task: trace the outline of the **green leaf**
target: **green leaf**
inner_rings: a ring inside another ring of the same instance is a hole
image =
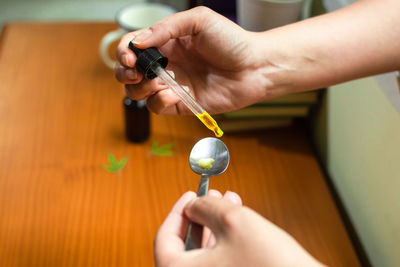
[[[151,147],[150,153],[154,155],[163,156],[170,156],[174,155],[174,151],[172,149],[174,145],[173,143],[169,143],[161,146],[158,146],[158,142],[156,141],[154,141]]]
[[[154,141],[152,145],[151,150],[157,150],[158,148],[158,142],[156,141]]]
[[[125,166],[127,161],[127,157],[123,157],[118,164],[119,168],[121,168],[121,169],[125,167],[123,166]]]
[[[114,166],[103,165],[103,168],[108,171],[111,172],[117,172],[117,168]]]
[[[114,166],[118,164],[116,159],[114,155],[110,152],[108,154],[108,160],[110,164]]]
[[[161,150],[170,150],[173,146],[175,144],[172,143],[168,143],[170,144],[166,144],[158,148]]]
[[[108,156],[109,165],[103,165],[103,168],[107,171],[114,173],[116,173],[122,170],[126,164],[127,160],[127,157],[124,157],[118,162],[114,155],[110,152],[109,151],[107,158]]]

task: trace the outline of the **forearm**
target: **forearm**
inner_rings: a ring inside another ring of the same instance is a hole
[[[340,10],[293,24],[253,35],[256,50],[262,54],[263,64],[260,71],[265,79],[268,91],[266,98],[272,97],[288,93],[320,88],[346,81],[379,73],[400,69],[400,2],[396,0],[361,0]]]

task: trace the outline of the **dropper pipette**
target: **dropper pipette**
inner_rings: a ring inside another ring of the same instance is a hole
[[[151,79],[158,77],[164,81],[169,87],[181,100],[200,120],[208,129],[212,130],[217,137],[221,137],[223,133],[216,122],[196,101],[183,87],[179,85],[169,73],[165,71],[165,68],[168,63],[168,59],[160,53],[157,49],[153,47],[144,50],[136,48],[131,41],[129,44],[129,48],[136,54],[137,58],[136,66],[138,70],[142,72],[147,79]]]

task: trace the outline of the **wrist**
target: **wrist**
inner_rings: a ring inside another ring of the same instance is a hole
[[[252,61],[252,70],[257,76],[258,83],[263,89],[263,94],[260,100],[266,100],[290,93],[293,88],[290,79],[291,72],[293,72],[293,67],[283,63],[284,61],[285,55],[284,55],[270,43],[269,39],[270,39],[268,32],[249,32],[250,38]]]
[[[284,95],[319,88],[314,78],[318,75],[319,63],[316,57],[311,50],[300,50],[295,47],[293,42],[285,37],[286,35],[285,30],[281,28],[264,32],[252,33],[252,37],[253,53],[256,57],[255,62],[258,74],[262,78],[265,93],[263,98],[266,100]]]

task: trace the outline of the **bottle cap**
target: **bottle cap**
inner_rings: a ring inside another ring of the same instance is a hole
[[[152,47],[145,49],[140,49],[135,46],[132,42],[129,42],[129,47],[136,55],[137,56],[136,67],[141,73],[143,73],[146,79],[152,79],[158,76],[152,71],[151,67],[155,62],[159,63],[164,69],[168,64],[168,58],[161,54],[161,53],[157,48],[153,47]]]
[[[125,97],[123,101],[124,105],[125,108],[129,110],[130,109],[134,109],[138,107],[140,108],[144,108],[146,105],[146,100],[133,100],[128,97]]]

